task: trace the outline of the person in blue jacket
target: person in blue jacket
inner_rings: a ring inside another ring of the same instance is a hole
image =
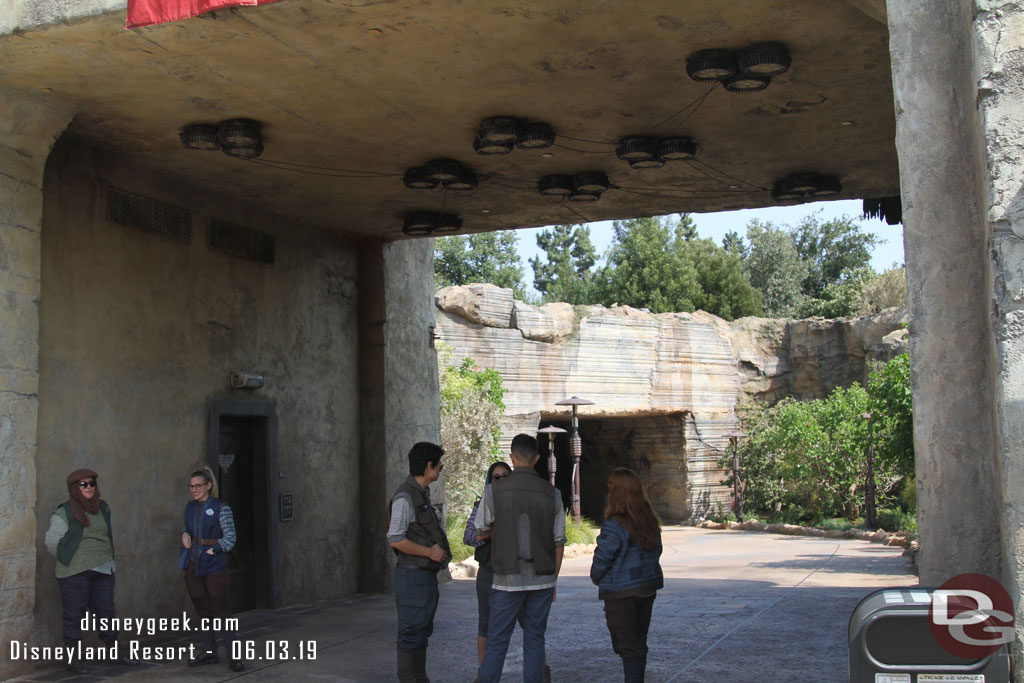
[[[604,520],[593,558],[590,577],[599,590],[599,598],[604,601],[606,621],[615,653],[622,658],[625,683],[643,683],[646,669],[647,638],[656,591],[664,586],[663,574],[659,562],[662,551],[661,524],[637,474],[628,468],[615,468],[609,477]]]
[[[216,481],[210,467],[191,472],[188,487],[192,500],[186,505],[179,562],[179,568],[185,572],[185,583],[198,615],[202,638],[197,656],[189,661],[189,666],[218,663],[214,626],[219,625],[230,667],[234,671],[244,671],[244,662],[232,656],[232,644],[236,635],[227,625],[231,616],[230,603],[230,577],[227,567],[227,554],[235,545],[236,535],[233,517],[230,507],[217,497]]]

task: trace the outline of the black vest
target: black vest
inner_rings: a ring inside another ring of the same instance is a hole
[[[532,559],[535,573],[539,575],[551,575],[555,572],[554,524],[556,488],[531,469],[516,469],[512,474],[493,483],[494,516],[491,558],[494,571],[498,574],[519,574],[519,520],[522,514],[526,514],[529,521],[530,547],[533,557],[524,559]]]
[[[406,533],[406,539],[429,548],[436,544],[444,550],[450,559],[451,554],[447,536],[433,507],[423,491],[411,474],[397,490],[388,507],[387,526],[390,526],[392,506],[398,495],[404,493],[408,495],[412,502],[414,514]],[[398,560],[397,564],[401,567],[426,569],[440,571],[448,562],[438,563],[425,556],[412,555],[393,548]]]

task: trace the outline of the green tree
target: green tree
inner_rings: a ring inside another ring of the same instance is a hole
[[[792,317],[797,315],[803,298],[801,284],[806,276],[807,268],[797,251],[792,237],[788,230],[754,219],[747,225],[747,238],[749,245],[749,254],[744,261],[744,267],[752,285],[761,291],[764,314],[771,317]]]
[[[542,261],[539,256],[529,260],[534,272],[534,286],[542,295],[545,302],[565,302],[573,304],[587,304],[596,303],[594,269],[597,259],[597,253],[591,241],[589,228],[582,225],[559,225],[540,232],[536,237],[538,247],[545,251],[546,261]]]
[[[758,316],[762,314],[761,292],[751,284],[739,256],[719,247],[710,239],[694,239],[681,243],[677,242],[676,246],[688,251],[687,257],[695,265],[702,294],[696,307],[730,321],[745,316]]]
[[[692,312],[703,296],[696,269],[683,250],[675,248],[676,240],[685,241],[686,228],[673,229],[669,221],[652,217],[613,222],[613,240],[608,254],[607,265],[601,270],[600,298],[605,305],[619,304],[648,309],[655,313],[670,312]],[[690,218],[684,215],[682,224]]]
[[[875,274],[864,280],[852,304],[854,315],[865,315],[877,313],[887,308],[893,307],[907,309],[907,285],[905,267],[896,265],[880,274]]]
[[[698,238],[698,234],[696,225],[692,218],[689,214],[683,213],[680,217],[675,228],[675,235],[677,240],[688,241],[692,241]]]
[[[518,235],[513,231],[502,231],[441,237],[435,239],[434,267],[436,287],[482,282],[513,289],[516,297],[522,299],[526,293],[523,278],[523,267],[518,254]]]
[[[877,276],[870,267],[863,267],[851,272],[844,273],[841,281],[827,284],[817,298],[805,297],[799,312],[800,317],[807,317],[820,316],[828,318],[835,318],[856,315],[857,302],[866,283]]]
[[[471,358],[464,358],[459,365],[452,364],[453,349],[443,343],[438,351],[439,367],[441,418],[441,444],[445,450],[445,487],[449,513],[466,517],[470,512],[475,498],[479,495],[487,468],[499,453],[498,444],[501,434],[498,424],[504,412],[503,396],[505,392],[501,375],[494,369],[479,369]]]
[[[736,255],[741,261],[747,257],[748,253],[748,248],[743,239],[737,231],[728,231],[723,237],[722,244],[722,248],[728,253]]]
[[[886,364],[877,363],[869,375],[867,389],[870,399],[869,409],[873,416],[872,425],[876,456],[881,461],[889,464],[899,476],[909,480],[914,477],[915,469],[913,430],[913,414],[909,355],[905,353],[896,356]]]
[[[857,272],[869,266],[872,248],[880,241],[875,235],[865,232],[859,222],[847,215],[824,222],[820,221],[820,212],[816,212],[803,218],[792,232],[794,245],[799,256],[805,263],[807,270],[802,282],[802,290],[805,295],[815,298],[820,297],[827,286],[841,283],[848,274]]]

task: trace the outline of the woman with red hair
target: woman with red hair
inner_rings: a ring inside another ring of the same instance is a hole
[[[664,586],[663,574],[659,562],[662,550],[660,521],[637,474],[628,468],[617,468],[609,475],[604,521],[594,554],[590,576],[599,589],[599,598],[604,601],[606,620],[614,650],[623,660],[624,679],[626,683],[643,683],[646,669],[647,637],[656,591]]]

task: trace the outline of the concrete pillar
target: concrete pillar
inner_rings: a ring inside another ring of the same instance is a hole
[[[0,91],[0,632],[9,640],[31,641],[35,600],[36,536],[36,468],[37,415],[40,264],[43,171],[51,146],[70,120],[70,114],[60,108],[10,92]],[[31,663],[9,661],[6,655],[0,658],[0,679],[30,670]]]
[[[363,433],[360,469],[362,574],[361,591],[391,590],[391,562],[386,544],[386,511],[391,495],[408,473],[407,452],[418,441],[440,442],[439,395],[436,355],[432,338],[434,326],[433,238],[390,243],[378,242],[365,244],[360,254],[360,386]],[[441,493],[436,486],[431,488],[435,501],[439,503]]]
[[[892,60],[910,304],[910,345],[915,422],[922,585],[936,585],[961,572],[980,572],[1001,580],[1019,604],[1024,544],[1024,304],[1024,168],[1024,114],[1021,107],[1024,77],[1024,9],[1017,3],[957,0],[889,0],[887,4]],[[1016,656],[1020,662],[1022,614],[1018,605]],[[1024,681],[1024,672],[1017,666],[1016,681]]]

